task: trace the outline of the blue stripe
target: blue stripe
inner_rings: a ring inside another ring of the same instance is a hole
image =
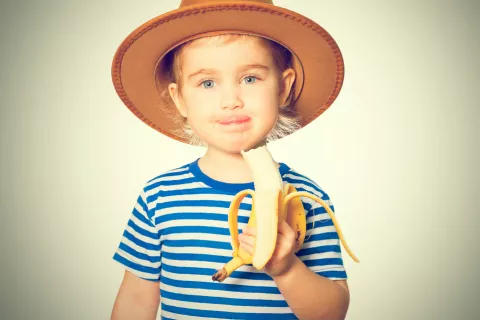
[[[309,210],[315,215],[327,213],[328,215],[327,211],[323,205],[319,204],[318,203],[318,207],[313,208],[313,210]],[[333,204],[328,206],[334,213],[335,213]]]
[[[256,286],[246,285],[230,284],[215,282],[211,281],[211,277],[206,279],[207,282],[189,281],[183,281],[171,279],[163,275],[162,276],[162,283],[175,287],[180,288],[190,288],[211,290],[235,292],[254,293],[276,294],[280,293],[277,287]]]
[[[316,273],[326,278],[335,278],[346,279],[348,278],[347,275],[346,271],[318,271]]]
[[[227,228],[212,227],[198,226],[178,226],[176,227],[170,227],[165,229],[162,233],[164,235],[174,234],[185,233],[203,233],[207,234],[226,235],[230,235],[229,229]]]
[[[174,313],[185,315],[201,317],[211,317],[225,319],[234,319],[269,320],[288,320],[297,319],[293,313],[287,314],[276,314],[254,313],[238,313],[219,311],[200,310],[196,310],[178,307],[166,305],[167,304],[162,303],[162,310],[165,310]]]
[[[297,256],[304,256],[314,254],[330,252],[341,252],[340,247],[339,245],[330,245],[326,246],[320,246],[309,248],[302,249],[297,252]]]
[[[130,247],[122,242],[119,246],[119,249],[123,250],[124,252],[128,253],[137,258],[143,260],[148,261],[152,263],[157,263],[161,261],[160,253],[159,251],[155,251],[160,255],[156,256],[150,256],[144,253],[139,252]]]
[[[142,228],[133,222],[134,221],[130,219],[128,222],[128,225],[134,230],[138,233],[144,236],[152,239],[157,241],[159,240],[159,236],[158,233],[153,233],[146,230]]]
[[[308,267],[320,266],[329,265],[343,265],[343,260],[340,258],[322,258],[324,259],[306,260],[302,262]]]
[[[167,265],[168,264],[163,264],[162,269],[168,272],[176,274],[200,275],[211,276],[217,271],[216,269],[195,267],[187,267],[183,266],[179,267]],[[228,277],[233,278],[251,280],[255,280],[270,281],[273,279],[265,273],[252,272],[240,271],[236,270]],[[224,264],[219,264],[219,270],[223,265]]]
[[[314,227],[317,228],[323,227],[334,226],[333,221],[333,220],[329,218],[327,219],[315,220],[306,224],[306,229],[307,231],[313,229]]]
[[[156,177],[151,179],[147,181],[147,184],[149,184],[154,181],[161,178],[172,177],[178,176],[183,174],[188,173],[188,168],[187,170],[188,164],[186,164],[171,170],[170,170],[161,174],[156,176]]]
[[[113,259],[128,267],[141,272],[150,274],[156,278],[158,279],[158,275],[160,274],[160,268],[155,268],[143,266],[139,264],[137,264],[124,258],[117,253],[115,253]]]
[[[238,306],[263,307],[289,307],[285,300],[269,300],[255,299],[233,298],[214,297],[206,296],[199,296],[183,294],[173,293],[167,291],[161,290],[161,298],[168,298],[173,300],[184,301],[199,303],[205,303],[227,305]]]
[[[300,186],[297,187],[296,185],[305,185],[317,192],[316,196],[318,196],[323,200],[329,200],[329,196],[320,188],[313,182],[309,179],[306,177],[299,174],[296,174],[296,176],[305,178],[307,180],[296,179],[292,177],[288,177],[288,182],[296,187],[297,191],[307,191],[306,189]]]
[[[219,256],[206,254],[188,253],[177,253],[163,252],[162,254],[165,258],[173,260],[186,261],[202,261],[206,262],[227,263],[231,258],[232,257]]]
[[[185,213],[176,213],[166,214],[158,216],[155,220],[155,225],[157,225],[168,221],[181,220],[200,220],[217,221],[221,221],[228,222],[228,215],[226,214],[207,213],[203,212],[187,212]],[[248,223],[249,217],[247,216],[239,216],[237,221],[244,223]]]
[[[315,202],[314,204],[318,207],[313,208],[314,213],[317,214],[321,213],[325,213],[327,212],[325,208],[324,208],[322,204]],[[313,205],[303,200],[302,203],[304,207],[304,209],[308,212],[313,211],[311,210],[313,206]],[[332,211],[335,211],[334,208],[333,204],[330,204],[329,206]],[[326,203],[327,205],[329,204],[327,203]]]
[[[219,249],[232,250],[232,246],[231,246],[230,242],[223,242],[204,240],[164,240],[163,245],[171,247],[189,247],[208,248]]]
[[[145,242],[137,238],[132,234],[125,230],[123,236],[127,239],[131,241],[137,245],[148,250],[154,250],[158,251],[161,249],[161,245],[159,244],[153,244]]]
[[[132,210],[132,214],[139,220],[146,224],[146,225],[153,226],[152,222],[148,219],[145,216],[145,215],[140,212],[135,208]],[[148,215],[148,212],[145,213]]]
[[[326,233],[322,233],[311,235],[307,235],[305,239],[305,243],[312,242],[312,241],[329,240],[339,239],[337,232],[328,232]]]
[[[178,207],[206,207],[225,208],[229,208],[231,203],[230,201],[220,200],[177,200],[173,201],[169,201],[161,202],[156,204],[154,210],[159,210],[167,208]],[[251,204],[241,203],[240,205],[240,209],[247,210],[251,210]]]
[[[181,170],[183,169],[187,169],[188,165],[189,164],[185,164],[183,165],[171,170],[169,170],[163,173],[158,175],[154,178],[151,179],[147,181],[147,184],[157,179],[170,176],[174,176],[179,175],[183,173],[188,172],[188,170]]]
[[[160,186],[171,186],[194,183],[198,181],[196,179],[192,177],[176,180],[164,180],[150,184],[146,187],[145,188],[146,192],[156,188]],[[180,175],[188,173],[189,172],[183,172],[182,174],[178,174]]]
[[[142,194],[137,198],[137,203],[140,205],[147,216],[152,217],[149,214],[149,210],[147,205],[143,199]],[[136,212],[136,209],[135,210]]]
[[[221,190],[208,187],[199,187],[197,188],[193,188],[183,189],[183,188],[172,190],[164,190],[160,189],[154,194],[150,195],[147,199],[164,197],[182,195],[228,195],[233,197],[232,193]],[[245,198],[252,198],[248,194]]]

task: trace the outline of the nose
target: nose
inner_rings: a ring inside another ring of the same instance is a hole
[[[233,86],[232,86],[228,88],[225,88],[222,96],[222,101],[221,103],[222,109],[231,109],[242,108],[243,106],[244,105],[239,93],[239,89]]]

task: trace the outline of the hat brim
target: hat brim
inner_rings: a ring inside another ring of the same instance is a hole
[[[161,61],[171,49],[188,40],[211,33],[225,31],[252,34],[273,40],[283,45],[292,52],[294,59],[294,68],[297,74],[295,83],[294,94],[295,107],[301,119],[301,126],[304,127],[328,109],[337,97],[342,87],[344,76],[344,65],[341,53],[335,41],[328,32],[315,22],[295,12],[274,5],[241,1],[235,2],[220,2],[191,6],[174,10],[150,20],[136,29],[121,43],[114,56],[112,67],[112,77],[115,89],[124,104],[142,121],[159,132],[184,143],[190,143],[175,133],[180,124],[174,122],[171,116],[166,115],[164,109],[160,107],[166,103],[162,95],[168,83],[160,69],[162,65]]]

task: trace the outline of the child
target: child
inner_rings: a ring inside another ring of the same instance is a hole
[[[264,143],[280,139],[305,126],[332,104],[339,92],[343,79],[343,61],[334,40],[317,24],[298,14],[275,6],[269,1],[212,2],[184,0],[178,9],[156,18],[138,28],[122,43],[115,56],[112,72],[116,90],[124,102],[136,116],[158,131],[183,143],[205,146],[206,152],[201,158],[185,163],[148,181],[141,191],[114,258],[127,269],[112,310],[112,319],[155,319],[160,302],[163,319],[344,319],[349,305],[349,294],[338,235],[324,208],[316,202],[302,198],[307,216],[307,235],[301,250],[294,254],[295,233],[285,221],[279,222],[277,244],[273,256],[261,272],[249,265],[240,267],[222,282],[212,281],[212,275],[231,258],[232,252],[227,219],[230,202],[238,191],[254,188],[250,171],[240,152]],[[290,183],[299,191],[307,191],[321,198],[334,210],[329,197],[314,181],[280,161],[277,165],[284,183]],[[241,247],[249,253],[253,252],[256,230],[246,227],[251,209],[251,197],[246,197],[240,206],[239,221]]]

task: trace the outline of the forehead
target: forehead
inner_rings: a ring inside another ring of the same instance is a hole
[[[266,41],[260,38],[245,36],[223,37],[218,37],[204,38],[193,41],[183,48],[181,53],[180,60],[181,66],[183,70],[199,68],[220,68],[224,67],[228,68],[233,66],[247,64],[262,64],[268,66],[273,66],[273,61],[272,52]]]

